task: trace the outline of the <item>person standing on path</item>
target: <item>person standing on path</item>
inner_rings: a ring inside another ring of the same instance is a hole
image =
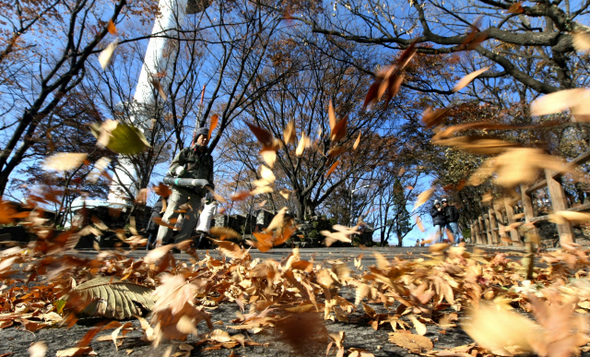
[[[436,230],[435,235],[435,239],[434,243],[438,243],[442,242],[443,230],[447,223],[446,218],[445,212],[442,207],[438,199],[434,201],[434,206],[431,208],[430,213],[432,217],[433,222],[433,226],[434,226]]]
[[[458,226],[459,213],[458,209],[454,206],[449,204],[446,198],[442,199],[442,204],[445,214],[447,223],[445,228],[450,230],[456,243],[459,243],[460,241]]]
[[[166,198],[161,198],[156,202],[151,211],[150,219],[146,228],[146,232],[148,241],[146,245],[146,250],[153,249],[155,247],[156,239],[159,227],[154,220],[162,217],[163,201]]]
[[[207,148],[208,140],[208,128],[201,127],[195,131],[195,138],[193,144],[189,147],[181,150],[179,154],[173,159],[168,174],[178,178],[200,179],[207,180],[205,187],[183,187],[172,185],[171,194],[169,198],[168,205],[163,217],[163,222],[170,224],[171,220],[177,218],[180,212],[182,206],[186,208],[180,231],[175,241],[180,242],[190,238],[192,233],[195,229],[199,209],[201,205],[201,201],[208,191],[207,187],[214,190],[213,175],[213,159]],[[167,226],[163,225],[159,227],[156,243],[157,246],[168,243],[172,230]]]

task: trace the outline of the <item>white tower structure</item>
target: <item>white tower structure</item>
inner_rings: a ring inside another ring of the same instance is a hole
[[[155,102],[153,80],[157,77],[163,88],[167,86],[171,73],[167,71],[168,63],[174,56],[166,55],[166,51],[170,55],[170,38],[174,38],[184,23],[187,13],[192,14],[204,11],[211,3],[207,0],[159,0],[159,15],[156,19],[152,31],[152,36],[149,41],[144,61],[136,87],[133,105],[138,109],[149,107]],[[108,198],[108,202],[112,205],[118,206],[127,204],[127,195],[122,186],[135,193],[134,182],[137,176],[133,165],[127,157],[119,155],[119,163],[115,170]],[[134,125],[143,129],[147,127],[146,123],[149,118],[139,116],[131,118]],[[142,113],[140,109],[133,112]]]

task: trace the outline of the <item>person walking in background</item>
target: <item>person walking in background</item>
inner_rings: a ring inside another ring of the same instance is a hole
[[[435,235],[435,239],[434,243],[438,243],[442,242],[443,230],[447,223],[446,218],[445,212],[442,207],[440,202],[438,199],[434,201],[434,206],[431,208],[430,213],[432,217],[433,222],[433,226],[434,226],[436,230]]]
[[[213,216],[217,213],[217,202],[214,198],[212,193],[208,192],[205,197],[205,204],[201,213],[199,217],[196,229],[197,238],[195,240],[194,248],[198,249],[209,248],[209,242],[207,238],[207,235],[210,229]]]
[[[171,164],[168,175],[180,178],[186,178],[207,180],[207,187],[214,189],[213,178],[213,159],[207,148],[208,140],[208,129],[203,127],[196,130],[193,145],[182,150],[174,159]],[[172,192],[169,199],[168,205],[163,217],[164,222],[170,224],[171,220],[178,217],[181,205],[188,203],[188,207],[184,216],[181,229],[175,240],[176,242],[180,242],[191,237],[197,223],[197,215],[201,205],[201,201],[208,191],[206,187],[193,187],[191,188],[172,185]],[[161,225],[158,231],[156,243],[157,247],[167,242],[172,232],[168,226]]]
[[[459,243],[460,241],[458,225],[459,213],[458,209],[454,206],[449,204],[447,198],[442,199],[442,204],[445,214],[447,223],[445,228],[449,230],[453,236],[455,243]]]

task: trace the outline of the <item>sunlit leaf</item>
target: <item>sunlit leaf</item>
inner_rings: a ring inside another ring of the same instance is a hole
[[[43,167],[45,170],[66,171],[72,170],[77,168],[81,166],[87,158],[88,154],[84,153],[57,153],[45,159],[43,163]]]
[[[562,112],[562,111],[573,108],[590,100],[590,90],[585,88],[577,88],[573,89],[564,90],[545,95],[535,100],[531,105],[531,116],[539,116]],[[589,112],[584,114],[590,114]]]
[[[110,63],[115,50],[117,48],[118,44],[118,40],[117,39],[113,41],[103,50],[102,50],[98,58],[100,64],[103,70],[105,70]]]
[[[211,122],[208,133],[208,139],[210,139],[212,135],[212,132],[217,128],[218,124],[218,119],[219,119],[217,114],[214,114],[211,118]]]
[[[431,188],[419,194],[413,209],[415,210],[419,207],[421,206],[431,198],[434,193],[435,189],[433,188]]]
[[[308,136],[304,133],[302,133],[302,136],[297,147],[296,152],[296,156],[301,156],[306,148],[307,148],[311,145],[311,141]]]
[[[353,145],[353,150],[356,150],[358,147],[360,143],[361,136],[361,132],[359,132],[358,136]]]
[[[455,92],[459,91],[465,87],[470,83],[478,76],[483,73],[487,71],[490,67],[488,66],[473,72],[465,76],[456,84],[452,90],[454,92]]]

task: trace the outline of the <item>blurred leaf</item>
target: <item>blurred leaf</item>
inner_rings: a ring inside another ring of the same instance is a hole
[[[109,21],[107,25],[107,29],[110,34],[113,35],[118,35],[118,31],[115,25],[111,19],[109,19]]]
[[[66,171],[72,170],[77,168],[81,166],[87,158],[88,154],[84,153],[57,153],[45,159],[43,163],[43,167],[45,170]]]
[[[115,50],[117,48],[118,44],[118,39],[112,41],[100,54],[98,58],[100,64],[103,70],[105,70],[110,63]]]
[[[103,146],[117,153],[128,155],[134,155],[144,150],[150,146],[140,129],[122,122],[111,120],[107,120],[100,125],[94,124],[91,128],[93,134],[97,139],[97,145]]]
[[[211,124],[209,128],[208,135],[208,139],[210,139],[212,135],[212,132],[217,128],[218,124],[218,119],[219,119],[217,114],[214,114],[211,118]]]
[[[463,77],[455,86],[451,91],[455,92],[459,91],[465,87],[470,83],[478,76],[488,70],[490,68],[489,66],[473,72]]]

